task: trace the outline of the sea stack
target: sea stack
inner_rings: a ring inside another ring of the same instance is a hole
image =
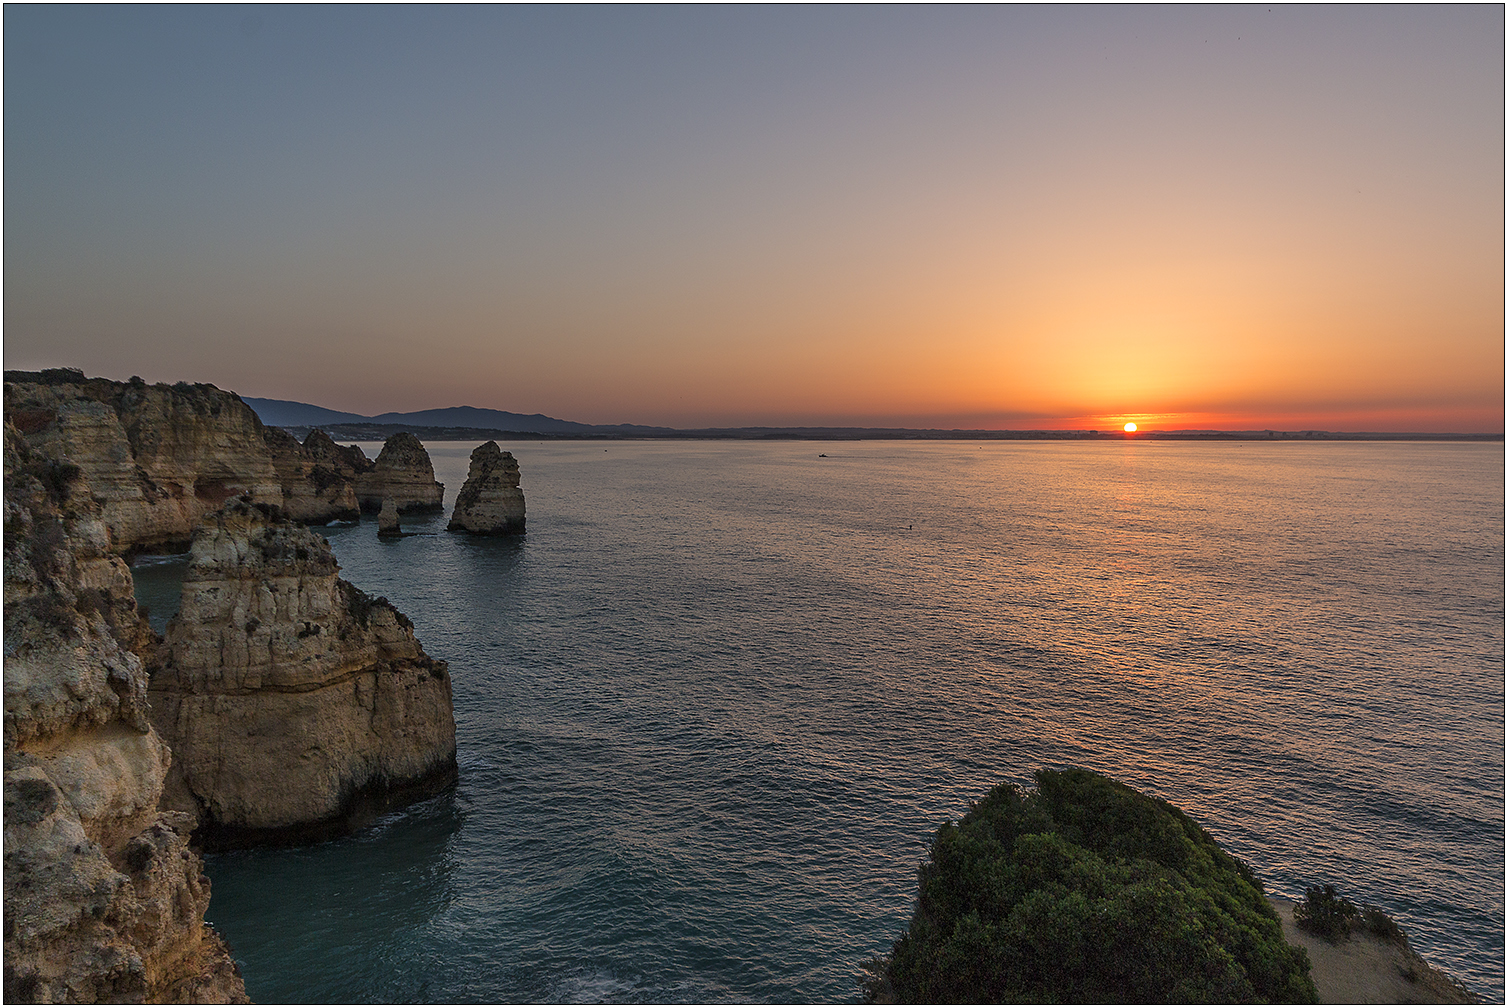
[[[401,527],[398,512],[392,497],[384,497],[378,519],[378,536],[383,537],[398,537],[402,535]]]
[[[5,423],[4,902],[4,990],[7,1003],[247,1003],[244,983],[222,940],[203,920],[211,895],[202,860],[189,844],[192,816],[158,810],[170,752],[148,721],[147,677],[137,648],[153,639],[133,600],[131,573],[112,546],[102,507],[80,467],[32,451],[11,423]]]
[[[202,825],[196,835],[209,849],[313,841],[351,831],[382,812],[440,791],[456,779],[455,730],[447,665],[424,654],[409,620],[384,599],[373,599],[342,579],[327,540],[308,529],[283,519],[275,508],[238,499],[204,519],[195,534],[179,612],[168,625],[164,658],[151,677],[152,721],[174,751],[164,805],[198,814]]]
[[[446,529],[484,535],[517,534],[525,531],[525,499],[520,487],[519,467],[510,452],[501,451],[495,441],[489,441],[472,451],[467,479],[457,498],[454,511]]]
[[[400,431],[387,439],[370,471],[356,475],[356,489],[362,511],[372,513],[380,510],[384,497],[392,497],[399,513],[437,511],[443,508],[444,485],[435,480],[432,462],[421,441],[412,433]]]

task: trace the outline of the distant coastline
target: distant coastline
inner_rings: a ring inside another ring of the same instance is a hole
[[[888,428],[760,427],[697,429],[660,428],[582,432],[523,431],[489,427],[425,426],[397,423],[276,424],[300,439],[317,427],[342,440],[381,441],[398,432],[409,432],[425,441],[530,440],[774,440],[851,441],[885,440],[1120,441],[1170,440],[1187,441],[1300,441],[1504,442],[1504,434],[1283,431],[1154,430],[1129,433],[1112,430],[955,430]]]
[[[1340,432],[1316,430],[1142,430],[1130,434],[1118,428],[1102,430],[1001,430],[830,426],[758,426],[684,429],[636,424],[588,424],[537,414],[521,414],[495,409],[460,406],[367,416],[333,410],[310,403],[243,396],[242,400],[256,412],[265,425],[282,428],[301,440],[316,428],[345,440],[382,441],[396,433],[410,432],[424,440],[708,440],[1076,440],[1317,441],[1504,441],[1502,433]]]

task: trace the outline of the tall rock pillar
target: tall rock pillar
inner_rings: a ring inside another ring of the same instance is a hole
[[[475,448],[471,455],[468,477],[458,496],[448,530],[490,535],[521,533],[525,531],[525,501],[520,485],[519,466],[511,453],[502,451],[494,440]]]

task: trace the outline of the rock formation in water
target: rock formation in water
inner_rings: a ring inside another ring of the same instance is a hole
[[[395,537],[403,535],[398,512],[392,497],[384,497],[378,519],[378,535],[384,537]]]
[[[384,498],[391,496],[400,514],[442,510],[444,486],[435,480],[432,462],[421,441],[412,433],[400,432],[388,438],[370,470],[356,476],[356,489],[362,510],[371,513],[379,511]]]
[[[108,527],[85,467],[31,451],[18,429],[5,423],[4,662],[4,986],[6,1002],[161,1002],[246,1003],[244,984],[222,941],[202,920],[210,895],[201,859],[188,845],[193,817],[159,810],[159,799],[170,762],[169,751],[147,721],[146,674],[136,648],[150,649],[153,636],[136,609],[129,570],[114,552]],[[119,417],[104,409],[67,410],[74,421],[55,427],[60,442],[91,427],[119,435]],[[97,467],[113,480],[119,467]]]
[[[384,599],[373,599],[338,577],[336,561],[324,537],[281,518],[275,508],[238,499],[204,519],[195,534],[179,612],[168,625],[165,648],[151,679],[152,721],[174,751],[174,764],[165,799],[169,806],[200,815],[202,840],[211,847],[313,840],[347,831],[381,811],[436,792],[456,779],[454,719],[447,665],[424,654],[407,619]]]
[[[457,498],[453,514],[447,528],[451,531],[464,531],[476,534],[499,534],[522,533],[525,529],[525,500],[519,485],[519,467],[511,453],[501,451],[495,441],[488,441],[472,451],[467,479]]]
[[[5,413],[35,450],[80,468],[87,477],[116,551],[185,548],[201,516],[240,494],[284,507],[299,520],[316,524],[356,514],[353,468],[328,464],[278,429],[265,427],[240,397],[207,384],[148,385],[137,377],[128,382],[88,378],[74,369],[5,373]]]

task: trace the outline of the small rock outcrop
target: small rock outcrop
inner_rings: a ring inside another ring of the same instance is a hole
[[[337,576],[339,568],[325,538],[280,516],[275,508],[238,499],[203,520],[194,537],[179,612],[169,624],[161,658],[150,678],[151,720],[173,749],[174,761],[164,800],[166,806],[197,814],[202,824],[197,836],[210,848],[312,841],[348,831],[391,808],[437,792],[456,779],[455,732],[448,666],[424,654],[409,620],[384,599],[373,599]]]
[[[384,537],[397,537],[403,534],[401,528],[399,515],[392,497],[384,497],[378,519],[378,535]]]
[[[392,497],[399,513],[438,511],[443,508],[444,485],[435,480],[431,459],[419,438],[408,432],[400,432],[387,439],[372,468],[356,476],[356,490],[362,511],[374,513],[380,510],[384,498]]]
[[[307,451],[281,429],[267,428],[238,396],[207,384],[149,385],[137,377],[127,382],[88,377],[76,369],[51,369],[35,372],[5,371],[5,414],[35,451],[78,467],[88,480],[115,552],[185,549],[201,516],[240,494],[283,507],[298,520],[315,524],[355,515],[355,467],[338,465]]]
[[[448,530],[490,535],[522,533],[525,529],[525,501],[520,485],[519,466],[510,452],[501,451],[495,441],[488,441],[472,451],[467,479],[458,496]]]
[[[5,423],[4,668],[4,985],[6,1002],[247,1003],[244,983],[223,942],[203,921],[211,893],[200,856],[188,846],[193,816],[158,810],[170,762],[169,751],[148,721],[147,679],[138,649],[149,652],[154,638],[136,608],[129,569],[113,551],[108,527],[83,467],[32,451],[19,430]]]

